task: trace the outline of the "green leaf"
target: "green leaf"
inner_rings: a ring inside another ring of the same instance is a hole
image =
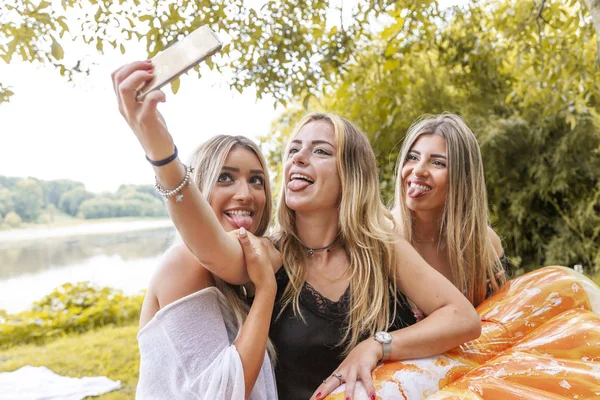
[[[178,78],[171,82],[171,89],[173,93],[173,94],[177,94],[178,91],[180,86],[180,78]]]
[[[53,38],[52,37],[51,52],[52,56],[57,60],[62,60],[64,56],[64,52],[62,46]]]
[[[384,69],[387,71],[391,71],[397,69],[399,66],[399,60],[395,59],[389,59],[385,61],[384,65]]]
[[[568,124],[572,130],[576,127],[577,123],[576,117],[572,114],[568,114],[565,119]]]

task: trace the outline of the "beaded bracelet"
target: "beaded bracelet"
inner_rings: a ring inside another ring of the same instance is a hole
[[[176,195],[176,202],[182,202],[183,198],[183,194],[181,194],[182,189],[186,186],[191,182],[191,176],[193,172],[193,168],[184,164],[183,164],[186,170],[185,176],[182,182],[174,189],[170,190],[163,187],[158,181],[158,177],[155,177],[155,187],[159,194],[167,201],[170,196]]]

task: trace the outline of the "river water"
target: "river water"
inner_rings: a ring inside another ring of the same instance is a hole
[[[175,230],[167,219],[162,221],[135,221],[106,224],[95,224],[73,227],[24,231],[2,232],[0,236],[0,308],[12,313],[24,310],[63,283],[87,281],[93,284],[121,289],[128,294],[133,294],[145,289],[162,253],[172,245],[176,238]]]

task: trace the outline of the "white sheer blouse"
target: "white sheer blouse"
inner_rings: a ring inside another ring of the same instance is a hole
[[[221,292],[216,287],[210,287],[182,298],[158,311],[151,321],[137,333],[141,359],[136,399],[194,399],[243,400],[245,394],[243,369],[239,354],[233,344],[237,331],[230,308]],[[268,355],[265,354],[262,368],[249,399],[254,400],[277,400],[277,395],[274,375]]]

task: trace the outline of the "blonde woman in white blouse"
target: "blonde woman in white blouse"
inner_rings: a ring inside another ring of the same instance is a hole
[[[271,212],[271,196],[267,170],[264,159],[256,145],[244,136],[221,136],[213,138],[198,148],[191,163],[195,170],[193,178],[214,211],[214,219],[207,224],[220,224],[221,229],[237,236],[243,248],[248,275],[255,287],[255,295],[251,308],[247,304],[243,287],[227,284],[216,277],[195,258],[183,243],[166,252],[148,288],[142,309],[138,338],[141,357],[140,374],[136,398],[141,399],[277,399],[276,388],[270,357],[265,351],[268,345],[268,332],[276,290],[276,285],[271,262],[277,262],[278,254],[267,240],[253,236],[252,232],[259,236],[267,229]],[[207,254],[209,258],[219,259],[219,254]]]

